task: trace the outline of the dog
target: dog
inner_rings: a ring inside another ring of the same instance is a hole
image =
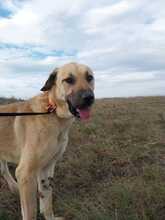
[[[44,112],[51,107],[52,113],[44,115],[29,116],[1,117],[0,120],[0,150],[1,172],[8,183],[9,187],[12,191],[19,191],[22,217],[23,220],[36,220],[37,210],[37,198],[39,197],[40,212],[43,214],[46,220],[52,220],[63,219],[54,215],[52,201],[52,183],[55,165],[57,161],[61,158],[66,148],[68,141],[68,132],[75,118],[82,120],[87,120],[90,116],[91,109],[95,99],[94,94],[94,76],[92,70],[86,65],[75,63],[70,63],[64,65],[61,67],[54,70],[49,76],[45,84],[41,89],[42,93],[28,100],[0,106],[0,112]],[[9,171],[7,163],[10,162],[17,164],[15,174],[17,181],[15,181]]]

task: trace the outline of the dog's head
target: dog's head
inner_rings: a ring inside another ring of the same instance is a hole
[[[60,68],[54,70],[50,75],[44,86],[42,87],[41,91],[48,91],[48,92],[51,97],[51,99],[54,99],[57,104],[67,111],[76,117],[82,119],[88,119],[90,115],[90,113],[91,107],[94,102],[94,78],[92,70],[87,66],[85,65],[75,63],[71,63],[65,65]],[[63,107],[67,105],[67,110]]]

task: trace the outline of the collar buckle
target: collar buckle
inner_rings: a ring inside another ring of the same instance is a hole
[[[49,103],[47,107],[47,111],[50,113],[55,112],[56,108],[56,105],[51,104]]]

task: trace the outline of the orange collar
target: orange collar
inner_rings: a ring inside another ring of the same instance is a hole
[[[49,102],[47,106],[47,111],[51,113],[54,112],[55,112],[55,111],[57,107],[57,105],[50,100],[49,101]]]

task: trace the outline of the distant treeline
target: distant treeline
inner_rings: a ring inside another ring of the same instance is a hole
[[[0,97],[0,104],[6,104],[18,101],[23,101],[21,99],[17,99],[13,97],[9,98],[6,98]]]

